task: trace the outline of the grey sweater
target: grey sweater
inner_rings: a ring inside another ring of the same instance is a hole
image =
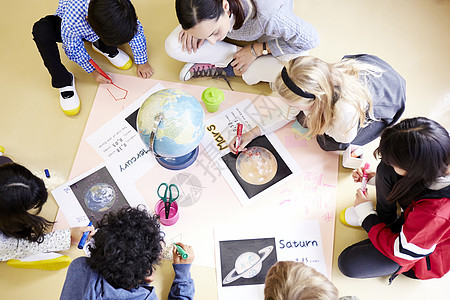
[[[249,0],[241,0],[246,17],[244,23],[240,29],[236,30],[232,30],[228,33],[227,37],[235,40],[252,41],[256,40],[263,36],[269,36],[268,46],[273,56],[277,57],[286,54],[294,54],[314,48],[319,44],[319,39],[318,34],[314,27],[294,14],[293,9],[293,0],[255,0],[257,13],[254,18],[254,9]]]

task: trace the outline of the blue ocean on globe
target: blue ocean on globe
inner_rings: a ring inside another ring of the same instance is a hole
[[[163,89],[152,94],[146,99],[139,110],[137,118],[137,127],[141,138],[145,145],[149,146],[151,132],[155,122],[155,116],[160,113],[164,116],[158,128],[154,144],[154,151],[159,155],[165,157],[178,157],[186,154],[194,150],[200,143],[204,135],[205,129],[205,115],[202,107],[195,97],[185,91],[177,89]]]
[[[91,210],[97,212],[104,212],[112,208],[116,200],[116,193],[114,189],[110,184],[106,183],[95,183],[85,192],[84,199],[86,206]]]

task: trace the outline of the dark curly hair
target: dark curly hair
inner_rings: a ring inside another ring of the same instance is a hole
[[[87,261],[88,265],[94,270],[100,274],[115,288],[121,288],[125,289],[138,288],[144,281],[145,277],[150,276],[153,270],[153,265],[158,263],[160,259],[164,240],[164,234],[160,230],[158,216],[154,215],[152,216],[142,207],[133,208],[131,207],[125,207],[117,212],[111,212],[105,215],[98,223],[96,227],[97,231],[93,237],[94,241],[93,245],[88,246],[91,254]]]
[[[18,238],[23,238],[29,241],[39,243],[43,242],[45,233],[53,223],[37,215],[41,210],[43,205],[47,200],[48,194],[44,182],[25,167],[16,163],[8,163],[0,166],[0,231],[7,236]],[[37,210],[30,213],[31,209]]]

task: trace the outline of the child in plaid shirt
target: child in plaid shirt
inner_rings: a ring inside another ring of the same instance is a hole
[[[80,109],[80,101],[75,89],[75,83],[73,74],[69,72],[61,62],[57,42],[62,42],[64,50],[69,59],[81,66],[86,72],[91,73],[95,80],[100,83],[109,83],[110,81],[101,75],[89,62],[90,57],[84,46],[84,41],[92,42],[93,49],[106,57],[116,67],[120,69],[128,69],[133,65],[129,56],[117,46],[127,43],[131,46],[139,77],[148,78],[152,76],[153,71],[147,60],[147,53],[146,40],[142,26],[138,19],[134,8],[129,0],[59,0],[59,5],[55,15],[49,15],[36,22],[33,27],[33,37],[44,63],[52,78],[52,86],[60,90],[60,104],[63,111],[68,115],[76,115]]]

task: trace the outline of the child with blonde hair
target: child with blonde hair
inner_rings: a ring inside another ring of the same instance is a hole
[[[327,300],[358,300],[358,297],[349,296],[338,298],[338,289],[325,276],[317,271],[313,268],[308,266],[301,262],[287,261],[279,261],[269,269],[265,279],[264,300],[304,300],[308,299]]]
[[[375,56],[365,54],[345,56],[342,61],[332,64],[310,56],[303,56],[292,60],[283,68],[272,85],[272,89],[279,94],[284,102],[279,103],[280,114],[276,118],[272,114],[264,118],[261,126],[257,126],[242,136],[242,142],[238,150],[234,145],[235,140],[231,140],[230,147],[233,152],[244,150],[246,145],[253,139],[258,136],[278,129],[295,119],[299,121],[301,125],[309,129],[307,136],[316,137],[321,148],[327,151],[344,150],[351,144],[358,145],[365,145],[379,136],[384,128],[397,122],[405,108],[405,81],[391,66],[381,59]]]

